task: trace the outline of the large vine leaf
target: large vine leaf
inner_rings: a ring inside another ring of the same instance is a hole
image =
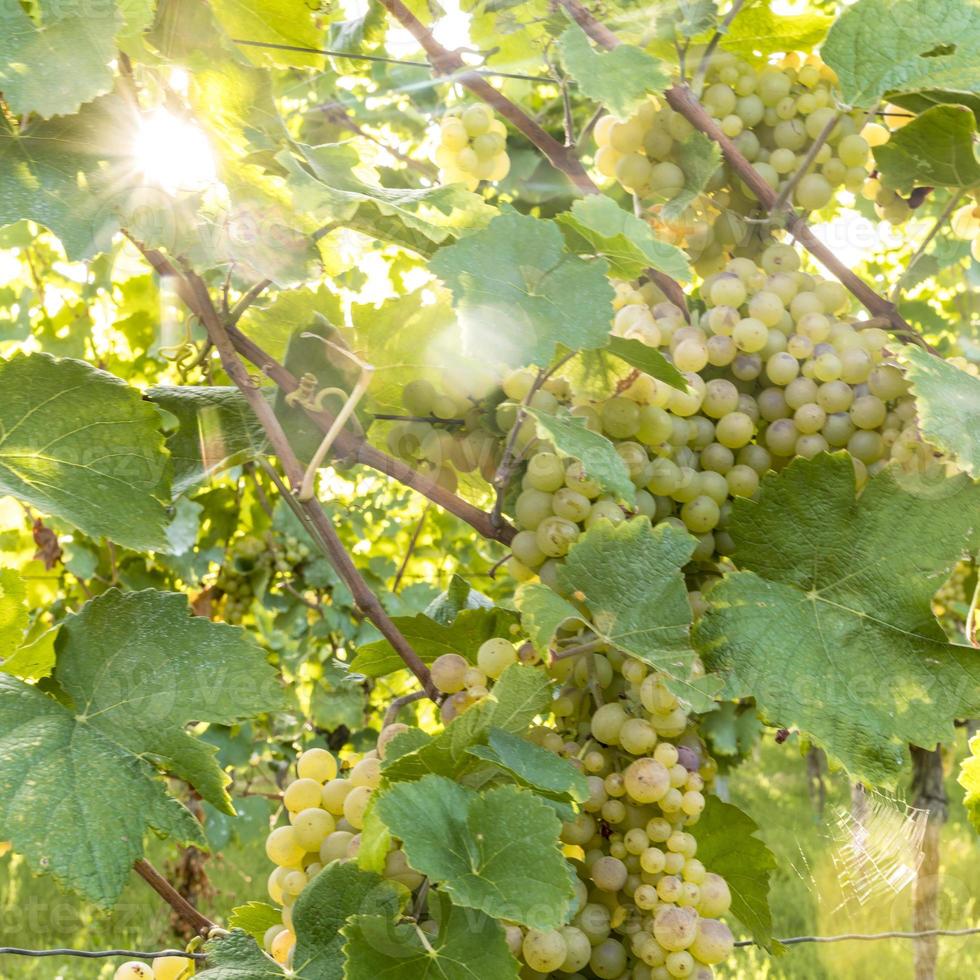
[[[652,93],[664,90],[670,82],[670,75],[661,62],[638,47],[623,43],[607,53],[594,51],[585,32],[576,24],[571,24],[559,38],[558,46],[563,66],[585,96],[602,105],[619,118],[626,118],[639,105],[646,101]]]
[[[551,441],[559,452],[582,462],[587,475],[621,500],[632,504],[635,500],[635,487],[632,482],[626,464],[608,438],[588,428],[583,418],[572,416],[564,417],[550,414],[530,407],[527,412],[535,421],[540,436]]]
[[[388,188],[381,185],[376,172],[364,166],[355,148],[346,144],[331,144],[315,147],[299,144],[306,168],[284,151],[276,157],[289,173],[290,190],[298,207],[315,215],[324,224],[338,222],[370,236],[402,245],[427,257],[433,254],[435,246],[457,237],[467,231],[483,227],[495,212],[481,197],[456,184],[420,188]]]
[[[565,623],[571,621],[586,622],[584,614],[568,601],[560,596],[552,588],[540,583],[528,583],[520,586],[515,594],[515,603],[521,614],[522,626],[535,648],[542,652],[547,649],[558,630]]]
[[[759,944],[768,947],[772,939],[772,921],[769,899],[771,872],[777,868],[777,861],[768,847],[757,835],[759,827],[754,820],[737,807],[712,796],[694,831],[698,844],[697,855],[708,870],[725,878],[732,895],[732,912],[750,932]]]
[[[649,225],[622,208],[606,195],[592,195],[573,203],[571,210],[560,214],[556,219],[562,226],[570,246],[581,252],[590,251],[602,255],[609,261],[611,274],[627,280],[638,278],[650,268],[657,269],[678,280],[687,281],[691,278],[691,269],[686,254],[676,246],[656,239]]]
[[[964,802],[971,822],[976,830],[980,833],[980,733],[971,738],[969,744],[970,754],[962,761],[958,778],[958,783],[965,789]]]
[[[612,316],[613,290],[606,276],[608,266],[604,260],[586,261],[564,250],[561,232],[554,222],[508,212],[496,218],[484,229],[440,250],[429,267],[451,287],[469,348],[476,351],[492,350],[496,358],[507,363],[548,365],[558,344],[573,350],[595,349],[605,345]]]
[[[157,386],[146,390],[147,399],[173,415],[177,421],[177,427],[168,435],[166,443],[172,461],[172,492],[176,496],[231,466],[246,462],[265,450],[267,443],[262,426],[237,388],[216,386]]]
[[[489,916],[470,910],[460,909],[443,900],[437,903],[441,910],[436,935],[424,937],[416,923],[394,924],[382,916],[360,915],[353,917],[343,931],[348,962],[345,980],[431,980],[518,980],[519,964],[510,952],[502,924]]]
[[[860,0],[844,11],[832,26],[821,51],[823,59],[837,73],[844,99],[851,105],[870,107],[887,93],[915,92],[934,89],[968,93],[980,92],[980,7],[972,0]]]
[[[893,780],[904,759],[903,743],[931,746],[952,737],[954,719],[972,716],[980,707],[980,659],[973,650],[949,644],[930,607],[931,598],[963,551],[975,551],[980,541],[980,489],[963,477],[931,485],[888,470],[872,478],[857,500],[852,463],[845,455],[822,455],[810,460],[796,460],[779,474],[765,476],[757,500],[737,499],[730,525],[741,570],[726,576],[709,594],[710,608],[695,634],[708,666],[727,673],[726,697],[755,696],[762,714],[772,723],[807,732],[858,777],[875,783]]]
[[[0,227],[27,218],[42,224],[59,237],[70,259],[84,259],[107,247],[119,226],[117,218],[99,190],[101,186],[100,171],[119,124],[117,116],[118,104],[113,96],[107,96],[83,107],[77,115],[35,122],[25,128],[15,130],[5,115],[0,112]],[[78,191],[81,183],[87,187],[85,194]]]
[[[215,16],[231,37],[238,40],[264,42],[295,47],[318,48],[323,47],[323,33],[314,20],[318,8],[296,3],[290,0],[213,0],[211,6]],[[243,45],[243,52],[258,64],[267,66],[323,68],[323,55],[272,47]]]
[[[308,980],[344,980],[353,964],[348,962],[346,974],[341,928],[356,915],[371,915],[392,923],[401,909],[403,893],[397,885],[347,862],[333,862],[315,877],[296,902],[293,914],[293,921],[297,939],[293,960]]]
[[[160,416],[154,408],[141,400],[139,392],[114,376],[80,361],[40,354],[17,354],[0,365],[0,492],[8,493],[49,514],[60,516],[93,537],[104,536],[130,548],[144,550],[166,547],[165,528],[169,521],[163,501],[167,496],[168,459],[164,448]]]
[[[430,774],[457,777],[478,765],[468,751],[472,746],[485,743],[492,727],[516,734],[522,734],[534,718],[546,710],[551,700],[551,683],[542,670],[516,664],[507,668],[494,686],[490,694],[452,722],[438,736],[426,737],[415,729],[396,737],[388,748],[382,770],[388,780],[414,780]]]
[[[919,425],[924,436],[944,452],[950,454],[964,470],[975,478],[980,478],[980,379],[951,363],[910,345],[902,353],[908,365],[908,375],[916,400]]]
[[[954,105],[941,105],[926,110],[910,123],[894,133],[888,142],[874,148],[875,162],[885,185],[900,190],[909,190],[913,187],[926,185],[968,189],[980,183],[980,163],[976,155],[977,129],[974,114],[968,107]]]
[[[457,905],[478,909],[494,918],[503,918],[539,929],[554,929],[564,922],[574,894],[569,867],[560,851],[560,822],[552,807],[528,791],[512,785],[499,786],[481,794],[446,778],[432,774],[417,781],[398,783],[380,793],[373,807],[392,835],[400,839],[411,866],[444,888]]]
[[[694,654],[689,637],[691,614],[682,570],[689,560],[697,541],[690,535],[666,523],[653,528],[647,518],[638,517],[616,526],[602,521],[585,533],[572,548],[558,574],[564,592],[582,597],[597,635],[612,646],[629,653],[671,677],[683,687],[683,696],[702,711],[711,706],[697,688],[686,685],[692,678]]]
[[[114,589],[89,602],[61,626],[54,679],[60,698],[0,673],[0,831],[37,871],[47,871],[104,908],[115,904],[134,860],[142,856],[146,829],[205,847],[200,825],[183,806],[167,794],[157,766],[191,783],[206,800],[228,813],[235,814],[225,788],[229,780],[215,760],[216,748],[184,732],[187,722],[210,721],[228,725],[283,704],[281,690],[257,643],[241,630],[190,615],[185,596],[153,591],[122,593]]]
[[[808,13],[787,16],[775,13],[767,3],[757,3],[740,11],[722,36],[720,43],[721,47],[750,58],[757,52],[766,55],[775,52],[810,50],[824,38],[833,23],[832,17],[817,13]]]
[[[9,108],[19,116],[34,113],[46,117],[75,113],[82,104],[110,91],[113,85],[112,61],[116,54],[115,34],[122,23],[116,4],[109,1],[86,7],[41,0],[37,5],[38,26],[17,2],[5,5],[2,18],[3,28],[0,32],[0,89]]]

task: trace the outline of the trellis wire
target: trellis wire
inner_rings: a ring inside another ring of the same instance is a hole
[[[894,931],[870,934],[852,933],[829,936],[801,936],[772,940],[785,946],[807,943],[832,943],[846,941],[877,941],[891,939],[913,939],[933,937],[962,937],[980,934],[980,926],[961,929],[938,929],[919,931]],[[11,947],[0,947],[0,955],[19,955],[31,957],[70,956],[84,958],[98,958],[125,957],[135,959],[154,959],[169,956],[177,956],[200,961],[206,960],[206,954],[185,952],[178,950],[165,950],[152,952],[125,950],[88,951],[66,948],[34,950]],[[736,949],[759,945],[753,940],[741,940],[734,943]]]

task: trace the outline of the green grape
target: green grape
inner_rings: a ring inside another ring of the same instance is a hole
[[[514,512],[518,524],[522,529],[535,530],[542,521],[553,514],[552,503],[552,494],[543,491],[530,488],[521,492],[516,501]]]
[[[465,683],[465,676],[469,666],[468,662],[460,655],[455,653],[448,653],[440,656],[433,661],[430,668],[432,682],[443,693],[451,694],[463,690]]]
[[[553,492],[564,485],[565,477],[565,468],[560,458],[552,452],[541,452],[532,456],[528,462],[526,471],[528,482],[533,489],[546,492]]]
[[[130,961],[121,965],[115,972],[113,976],[113,980],[153,980],[153,970],[146,964],[134,961]]]
[[[479,103],[467,107],[462,116],[462,122],[469,137],[474,138],[486,133],[489,129],[493,120],[493,116],[489,108]]]
[[[555,515],[544,519],[538,526],[536,530],[536,538],[538,546],[546,556],[554,558],[563,557],[579,536],[579,529],[575,523]]]
[[[646,157],[638,153],[628,153],[620,159],[616,165],[615,172],[616,179],[626,188],[637,193],[643,192],[653,179],[654,168]]]
[[[510,544],[513,555],[524,565],[530,568],[536,568],[543,564],[547,557],[538,546],[535,532],[531,530],[521,530],[514,537]]]
[[[809,435],[820,431],[825,423],[826,419],[826,412],[817,403],[807,403],[797,409],[793,417],[796,428],[801,434]]]
[[[605,432],[614,438],[625,439],[630,438],[636,434],[639,429],[640,421],[640,415],[639,408],[636,403],[624,397],[612,397],[604,403],[601,410],[602,425]]]
[[[507,667],[517,662],[517,653],[512,643],[506,639],[497,637],[485,641],[479,648],[477,654],[477,662],[479,667],[487,676],[495,679],[499,677]]]
[[[557,970],[564,962],[568,952],[562,932],[558,930],[550,930],[546,931],[530,929],[524,937],[522,945],[522,955],[525,963],[532,969],[544,974]]]
[[[701,918],[698,923],[697,935],[690,947],[691,954],[704,964],[713,965],[722,962],[730,956],[734,946],[734,940],[729,927],[717,919],[709,918]]]
[[[568,487],[564,487],[556,491],[552,499],[552,506],[556,516],[577,523],[583,522],[589,515],[592,505],[588,497]]]
[[[753,317],[747,317],[740,320],[734,329],[732,339],[739,350],[749,353],[754,353],[763,349],[768,341],[768,329],[763,322]]]
[[[565,475],[566,486],[591,500],[599,497],[602,491],[599,483],[587,476],[583,464],[576,460],[567,465]]]
[[[601,980],[617,980],[623,973],[627,964],[627,953],[622,944],[617,940],[609,938],[604,940],[593,948],[589,963],[592,972]]]
[[[687,528],[694,533],[700,534],[711,530],[717,525],[720,514],[718,503],[708,495],[699,495],[682,506],[680,516]]]
[[[794,194],[797,204],[805,210],[817,210],[826,206],[833,197],[833,188],[829,180],[823,174],[807,174],[797,184]]]

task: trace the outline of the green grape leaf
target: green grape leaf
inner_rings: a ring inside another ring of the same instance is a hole
[[[381,185],[377,173],[364,165],[355,148],[347,144],[331,144],[315,147],[298,144],[305,166],[284,150],[276,159],[288,171],[290,192],[297,207],[316,216],[322,224],[341,223],[362,233],[401,245],[427,257],[432,255],[436,246],[452,240],[465,232],[484,227],[496,212],[478,195],[457,184],[418,188],[387,188]]]
[[[769,898],[771,874],[777,867],[777,861],[770,849],[757,835],[759,828],[754,820],[737,807],[712,796],[693,831],[698,843],[697,855],[708,871],[722,876],[728,884],[732,895],[731,911],[749,931],[756,942],[768,949],[772,939],[772,920]]]
[[[459,613],[451,624],[443,625],[426,615],[418,614],[413,617],[394,617],[393,621],[423,661],[428,664],[445,653],[458,653],[474,664],[479,646],[490,638],[509,635],[510,628],[518,619],[513,611],[496,608],[466,609]],[[387,640],[381,639],[360,647],[351,665],[351,671],[371,677],[379,677],[404,668],[404,663]]]
[[[559,344],[571,350],[596,349],[606,344],[612,315],[613,290],[607,278],[606,260],[586,261],[565,251],[559,227],[553,222],[509,212],[496,218],[484,229],[440,250],[429,266],[451,288],[463,329],[479,342],[482,338],[491,343],[495,357],[509,364],[548,366]]]
[[[60,627],[56,626],[31,639],[26,640],[9,655],[0,659],[0,670],[26,680],[36,680],[50,675],[55,663],[55,646]]]
[[[323,47],[323,33],[314,20],[317,7],[297,4],[287,0],[214,0],[210,5],[215,16],[230,37],[246,41],[258,41],[281,45],[319,49]],[[247,45],[241,45],[243,54],[261,66],[323,68],[323,55]]]
[[[354,863],[334,861],[317,875],[296,901],[293,918],[297,940],[293,962],[301,968],[303,977],[318,980],[343,980],[347,976],[341,929],[356,914],[376,915],[392,922],[400,912],[404,890],[374,873],[359,869]]]
[[[707,666],[726,674],[726,698],[754,695],[763,718],[778,726],[798,728],[839,759],[855,777],[874,783],[892,783],[904,760],[904,742],[928,747],[952,738],[955,718],[970,717],[980,708],[980,661],[973,650],[949,644],[929,605],[961,553],[980,547],[979,489],[964,477],[932,483],[888,469],[872,478],[856,500],[853,467],[847,455],[823,455],[810,460],[797,459],[780,473],[765,476],[757,499],[737,498],[729,528],[738,549],[740,571],[728,574],[709,594],[710,607],[694,634]]]
[[[560,822],[551,807],[529,792],[512,785],[497,787],[480,794],[442,776],[428,775],[417,781],[397,784],[380,792],[374,807],[393,835],[401,840],[410,865],[442,887],[457,905],[478,909],[495,918],[506,919],[540,929],[553,929],[564,923],[574,894],[569,868],[559,847]]]
[[[451,625],[460,613],[467,610],[491,609],[494,602],[488,597],[472,587],[468,581],[458,574],[453,574],[448,588],[431,600],[424,610],[425,615],[444,625]]]
[[[118,117],[119,103],[110,95],[86,106],[76,115],[35,122],[23,129],[14,130],[6,116],[0,112],[0,227],[27,218],[45,226],[61,240],[69,259],[83,259],[107,248],[119,226],[118,219],[102,193],[100,169],[107,155],[105,148],[123,124]],[[88,188],[84,194],[79,192],[81,182]]]
[[[0,566],[0,659],[0,668],[7,656],[20,645],[29,623],[29,613],[26,598],[26,588],[23,578],[15,569]]]
[[[593,628],[600,639],[644,661],[686,687],[682,696],[698,711],[712,706],[698,686],[690,685],[695,655],[690,643],[691,612],[682,571],[692,555],[697,540],[685,532],[665,523],[653,528],[646,517],[638,517],[616,526],[604,521],[585,532],[572,547],[557,574],[564,593],[581,593],[591,616]]]
[[[515,603],[520,612],[522,627],[537,650],[541,652],[547,650],[557,631],[564,623],[573,620],[585,621],[581,612],[569,602],[561,597],[552,589],[540,583],[529,583],[520,586],[516,592]]]
[[[267,903],[254,901],[233,909],[228,921],[228,928],[232,930],[238,929],[243,930],[259,943],[263,941],[266,931],[273,926],[282,925],[282,915],[281,910]]]
[[[884,185],[904,192],[921,185],[967,188],[980,184],[980,162],[976,157],[977,125],[973,112],[964,106],[942,105],[927,110],[892,135],[889,141],[873,150],[877,167]]]
[[[747,754],[758,741],[762,730],[762,725],[755,710],[751,705],[744,707],[735,702],[720,703],[717,710],[706,715],[700,720],[700,731],[710,748],[713,756],[730,758]]]
[[[79,361],[37,353],[0,361],[0,493],[8,493],[48,514],[60,516],[92,537],[105,536],[126,547],[143,550],[166,547],[165,527],[169,521],[163,501],[168,495],[168,465],[158,411],[141,400],[139,392],[112,375]]]
[[[395,739],[392,744],[396,751],[389,751],[382,765],[382,772],[389,781],[416,780],[428,774],[456,777],[474,767],[475,763],[468,751],[472,746],[485,742],[490,728],[502,729],[513,734],[522,734],[535,717],[547,710],[552,696],[551,683],[544,670],[515,664],[505,670],[492,689],[489,695],[451,722],[442,733],[422,741],[416,736],[407,739],[407,732]]]
[[[683,142],[676,144],[674,161],[683,171],[685,178],[684,188],[673,198],[665,203],[661,210],[661,217],[668,221],[679,218],[688,207],[706,188],[711,178],[721,164],[721,150],[715,142],[700,132],[695,131]]]
[[[657,240],[648,224],[625,210],[605,195],[592,195],[574,202],[570,211],[560,214],[556,219],[562,227],[569,245],[578,252],[598,253],[608,260],[611,274],[623,279],[636,279],[652,268],[663,272],[676,280],[687,281],[691,279],[691,269],[686,254],[676,246]]]
[[[470,754],[501,769],[509,774],[524,786],[553,798],[566,798],[581,804],[590,797],[587,780],[568,760],[521,737],[501,729],[491,728],[488,733],[488,744],[475,746],[469,749]]]
[[[18,3],[6,5],[3,15],[3,29],[0,33],[0,89],[11,112],[17,115],[37,114],[44,117],[73,114],[84,103],[110,91],[113,85],[113,72],[110,63],[116,55],[115,36],[121,22],[115,3],[108,2],[85,8],[59,4],[50,0],[41,0],[36,6],[40,22],[38,27]]]
[[[396,924],[383,916],[355,915],[343,929],[344,949],[347,957],[346,980],[443,980],[519,980],[519,965],[510,952],[502,925],[493,918],[470,910],[459,909],[445,902],[446,907],[440,918],[438,930],[434,936],[424,935],[416,923]]]
[[[552,441],[559,453],[578,459],[582,463],[587,475],[620,500],[630,504],[634,503],[636,489],[631,480],[626,464],[608,438],[588,428],[583,418],[569,415],[561,416],[549,414],[538,409],[528,408],[526,413],[534,419],[540,437]]]
[[[623,43],[608,53],[594,51],[585,32],[576,24],[571,24],[561,36],[558,43],[562,65],[586,97],[606,107],[616,118],[625,119],[638,106],[649,99],[651,93],[662,91],[670,84],[670,75],[661,62],[638,47]]]
[[[976,830],[980,834],[980,733],[970,738],[969,745],[970,755],[965,758],[961,764],[957,782],[965,789],[964,802],[970,820]]]
[[[634,339],[612,336],[608,346],[609,352],[639,370],[683,392],[687,392],[688,386],[685,378],[658,350]]]
[[[171,456],[172,470],[172,491],[175,497],[230,467],[248,461],[267,449],[267,441],[262,426],[237,388],[214,386],[155,386],[147,390],[146,399],[175,416],[177,428],[168,434],[166,444]]]
[[[184,732],[188,722],[211,721],[227,725],[283,704],[282,691],[258,644],[242,630],[190,615],[185,595],[148,591],[123,593],[113,589],[88,602],[61,626],[54,680],[62,700],[0,673],[0,834],[39,871],[46,871],[104,908],[114,905],[126,881],[133,861],[142,856],[144,832],[150,827],[163,835],[205,847],[200,825],[182,805],[167,794],[157,766],[191,783],[207,801],[228,813],[235,813],[225,788],[230,780],[213,758],[217,749]],[[41,825],[35,818],[40,811],[48,815]]]
[[[907,364],[907,375],[916,399],[919,426],[926,439],[954,458],[960,467],[976,479],[980,479],[980,379],[953,364],[910,345],[903,349],[902,355]]]
[[[870,107],[887,94],[939,89],[954,92],[978,93],[980,84],[980,7],[972,0],[860,0],[843,11],[831,28],[821,50],[822,59],[837,73],[844,99],[849,105]]]
[[[255,341],[270,355],[280,361],[284,359],[291,342],[298,333],[315,330],[315,326],[322,323],[322,317],[332,325],[344,324],[342,298],[322,284],[315,288],[295,289],[280,291],[272,302],[265,305],[256,302],[247,309],[238,324],[240,330]],[[328,349],[318,340],[317,360],[325,367],[329,362],[326,356]],[[340,384],[339,380],[331,379],[324,384]],[[339,379],[342,372],[334,368]],[[320,372],[315,368],[310,368],[315,374]]]
[[[372,798],[364,815],[363,827],[360,833],[360,842],[357,852],[356,864],[360,869],[382,874],[385,868],[387,856],[392,847],[391,835],[387,828],[374,811],[374,802]]]
[[[253,937],[241,929],[237,929],[229,935],[210,940],[205,947],[208,969],[195,973],[194,980],[280,980],[287,975],[276,962],[264,954]],[[296,980],[318,980],[301,972],[294,972],[289,975]]]
[[[739,12],[723,35],[720,44],[722,48],[750,58],[757,52],[766,55],[776,52],[805,51],[811,50],[823,40],[834,21],[833,17],[815,13],[786,16],[775,13],[768,4],[755,4]]]
[[[659,11],[654,28],[658,37],[671,42],[677,37],[694,38],[714,28],[717,22],[718,14],[717,4],[712,0],[671,0],[664,6],[663,13]]]

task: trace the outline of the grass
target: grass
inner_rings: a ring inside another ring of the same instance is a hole
[[[860,904],[843,891],[833,859],[840,843],[833,826],[837,816],[850,810],[850,787],[843,773],[826,777],[827,799],[822,819],[808,796],[805,762],[791,745],[776,746],[770,734],[759,747],[755,757],[729,777],[730,798],[755,818],[781,866],[774,876],[771,899],[776,937],[911,929],[911,888],[894,892],[885,885],[875,889],[867,901]],[[0,860],[0,944],[40,948],[54,947],[159,949],[179,942],[171,930],[168,911],[135,875],[113,915],[98,914],[86,903],[59,891],[50,879],[33,877],[18,857],[9,855]],[[886,977],[890,980],[910,980],[913,976],[913,943],[905,939],[876,942],[794,946],[774,958],[755,948],[736,951],[730,966],[716,971],[718,980],[861,980]],[[944,830],[941,913],[943,927],[957,928],[980,923],[980,850],[962,806],[962,789],[955,784],[955,771],[966,750],[964,739],[957,744],[949,775],[950,819]],[[250,900],[264,900],[267,865],[262,846],[261,828],[253,825],[242,841],[232,839],[207,863],[214,894],[199,904],[212,919],[223,920],[234,906]],[[38,959],[0,958],[0,979],[10,980],[109,980],[117,963],[66,958]],[[939,978],[972,978],[980,973],[980,937],[939,939]],[[151,843],[149,859],[162,868],[173,852],[164,842]]]

